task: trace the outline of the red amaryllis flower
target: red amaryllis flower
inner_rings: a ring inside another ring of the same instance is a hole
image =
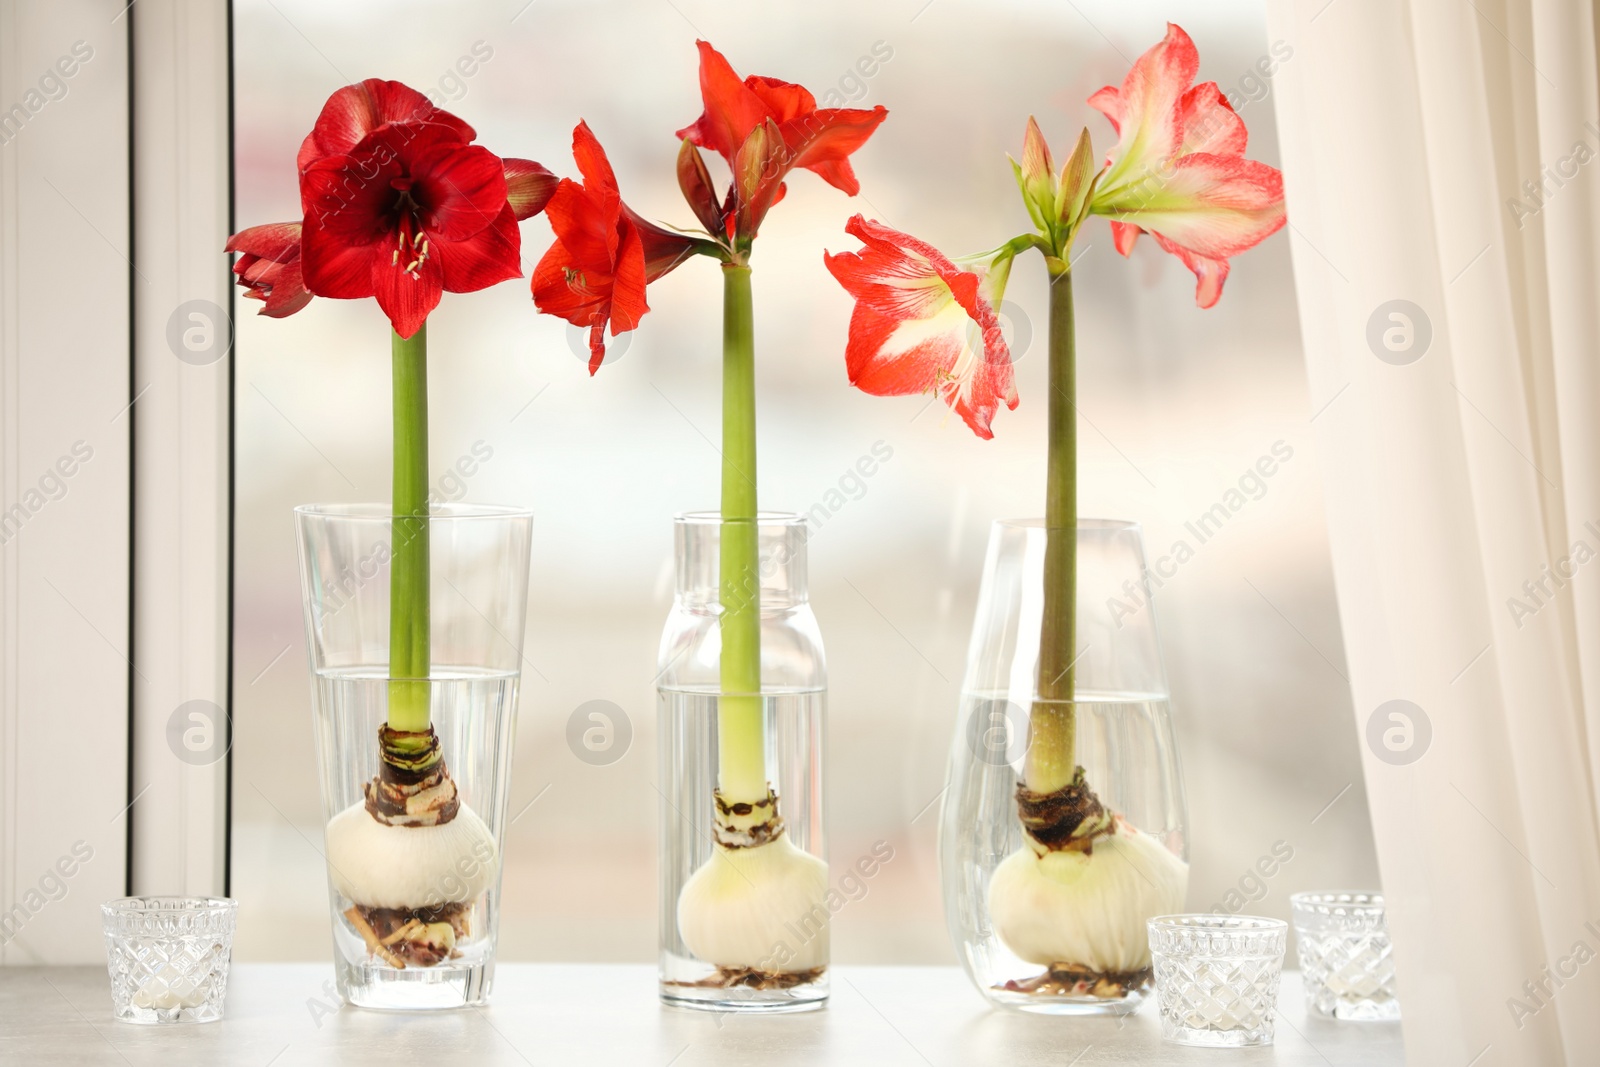
[[[229,238],[225,251],[241,253],[232,269],[247,298],[264,301],[260,314],[272,317],[285,317],[303,308],[312,299],[303,282],[300,262],[301,250],[301,223],[279,223],[248,228]]]
[[[301,173],[322,157],[348,154],[368,135],[389,125],[426,123],[448,127],[464,145],[477,139],[474,129],[458,117],[437,107],[424,94],[399,82],[369,79],[336,90],[325,104],[311,132],[304,139],[297,158],[297,168]],[[504,158],[505,174],[508,187],[508,198],[519,221],[538,213],[553,191],[557,178],[543,166],[528,160]]]
[[[859,252],[823,255],[828,269],[857,301],[848,330],[847,367],[851,384],[872,395],[906,395],[934,391],[980,438],[992,438],[991,422],[1000,402],[1014,410],[1018,403],[1010,355],[986,289],[986,276],[961,268],[929,244],[858,215],[850,218],[845,230],[866,244]]]
[[[1257,244],[1285,224],[1282,173],[1267,165],[1243,158],[1247,140],[1246,128],[1213,81],[1191,87],[1200,62],[1191,38],[1176,24],[1168,24],[1166,37],[1137,60],[1120,88],[1105,86],[1088,100],[1109,119],[1121,138],[1107,157],[1108,169],[1101,175],[1091,203],[1091,211],[1111,218],[1116,248],[1127,256],[1140,232],[1150,232],[1164,249],[1178,256],[1197,276],[1196,303],[1208,308],[1218,301],[1229,267],[1228,258]]]
[[[887,115],[887,109],[817,109],[814,96],[804,87],[772,78],[753,76],[741,80],[726,59],[706,41],[698,41],[703,113],[696,122],[677,132],[680,138],[720,154],[735,174],[731,192],[739,210],[724,209],[721,216],[728,236],[753,237],[766,210],[783,196],[782,178],[795,166],[811,170],[852,197],[860,186],[847,157],[861,147]]]
[[[531,287],[537,309],[589,330],[590,374],[596,373],[604,358],[604,332],[608,321],[613,335],[636,328],[647,308],[645,286],[677,266],[703,242],[651,224],[623,205],[613,171],[604,151],[586,123],[580,122],[573,133],[573,154],[584,181],[561,180],[545,210],[557,238],[534,269]]]
[[[422,94],[398,82],[370,79],[334,92],[298,154],[304,223],[256,227],[232,236],[226,249],[243,253],[233,269],[250,297],[266,301],[262,314],[284,317],[304,307],[312,295],[340,298],[376,297],[398,333],[412,337],[445,291],[469,292],[520,274],[517,222],[540,212],[554,190],[557,178],[541,165],[523,159],[502,159],[470,142],[477,136],[469,124],[438,108]]]
[[[458,128],[444,123],[400,123],[380,124],[345,153],[322,156],[311,162],[301,174],[302,203],[306,214],[301,245],[306,286],[315,295],[342,298],[375,297],[401,337],[413,336],[445,292],[471,292],[520,275],[520,238],[501,159],[484,148],[462,142]]]

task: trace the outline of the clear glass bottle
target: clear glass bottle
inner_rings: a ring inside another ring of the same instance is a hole
[[[823,773],[826,673],[822,642],[807,593],[805,520],[793,514],[762,513],[757,520],[759,545],[760,693],[725,694],[721,680],[720,542],[726,525],[717,512],[681,514],[675,521],[676,591],[660,644],[658,680],[660,783],[660,993],[666,1003],[718,1011],[781,1012],[821,1007],[828,995],[829,897],[823,820]],[[752,804],[725,800],[718,723],[737,703],[760,721],[759,751],[770,799]]]
[[[528,510],[446,503],[433,507],[427,528],[431,590],[428,695],[430,727],[456,795],[451,817],[429,826],[386,825],[372,813],[379,792],[380,752],[393,686],[419,684],[417,680],[392,678],[389,669],[390,563],[396,532],[388,505],[309,505],[296,508],[306,623],[313,679],[313,718],[320,768],[337,990],[346,1002],[381,1009],[444,1009],[484,1003],[492,987],[499,917],[499,896],[526,608],[532,517]]]
[[[1151,983],[1146,920],[1183,910],[1188,871],[1183,788],[1151,598],[1153,577],[1147,572],[1139,527],[1132,523],[1085,519],[1077,527],[1075,700],[1045,703],[1037,698],[1046,532],[1040,520],[995,522],[989,543],[942,808],[940,862],[947,921],[959,959],[982,994],[1001,1007],[1057,1014],[1120,1014],[1136,1009]],[[1042,715],[1066,716],[1074,725],[1074,761],[1082,770],[1098,835],[1082,846],[1053,849],[1025,833],[1018,808],[1034,718]]]

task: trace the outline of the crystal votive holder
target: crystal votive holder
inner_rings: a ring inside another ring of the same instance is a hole
[[[1341,1020],[1394,1020],[1400,1017],[1392,949],[1382,894],[1367,892],[1302,892],[1290,896],[1298,954],[1308,1008],[1316,1013]]]
[[[1220,1047],[1268,1046],[1273,1042],[1276,1006],[1287,939],[1287,923],[1264,917],[1193,914],[1158,917],[1147,922],[1163,1038],[1181,1044]]]
[[[101,905],[115,1019],[142,1024],[211,1022],[221,1020],[238,902],[225,898],[148,896],[123,898]]]

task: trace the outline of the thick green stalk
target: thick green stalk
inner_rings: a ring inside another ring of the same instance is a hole
[[[1072,783],[1075,770],[1075,741],[1074,686],[1077,534],[1075,363],[1074,317],[1069,269],[1051,276],[1048,352],[1048,448],[1043,613],[1040,642],[1038,692],[1030,716],[1030,744],[1025,761],[1024,780],[1030,790],[1041,793],[1054,792]]]
[[[718,712],[719,788],[729,803],[762,801],[768,793],[761,691],[753,320],[750,271],[745,265],[724,264],[723,409],[720,564],[721,693]]]
[[[429,609],[428,440],[426,351],[426,324],[408,339],[392,335],[393,437],[392,553],[390,567],[390,673],[388,723],[392,730],[418,732],[429,728],[430,685]]]

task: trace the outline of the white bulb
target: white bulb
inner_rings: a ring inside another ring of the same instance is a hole
[[[378,822],[360,801],[339,813],[327,824],[325,837],[330,874],[338,891],[355,904],[370,908],[411,910],[472,901],[491,884],[498,869],[499,857],[493,834],[479,816],[463,802],[450,822],[434,826],[395,826]]]
[[[1127,973],[1150,966],[1147,919],[1182,910],[1187,890],[1188,865],[1152,836],[1118,821],[1115,833],[1094,839],[1091,853],[1069,850],[1039,852],[1029,837],[1024,848],[1005,859],[995,871],[989,886],[989,914],[999,939],[1020,958],[1039,965],[1076,965],[1100,973]]]
[[[807,971],[827,966],[829,911],[824,900],[828,887],[828,864],[795,846],[785,833],[767,843],[743,849],[715,845],[711,858],[692,875],[680,895],[677,912],[679,930],[687,947],[699,959],[723,968],[748,968],[771,973]]]

